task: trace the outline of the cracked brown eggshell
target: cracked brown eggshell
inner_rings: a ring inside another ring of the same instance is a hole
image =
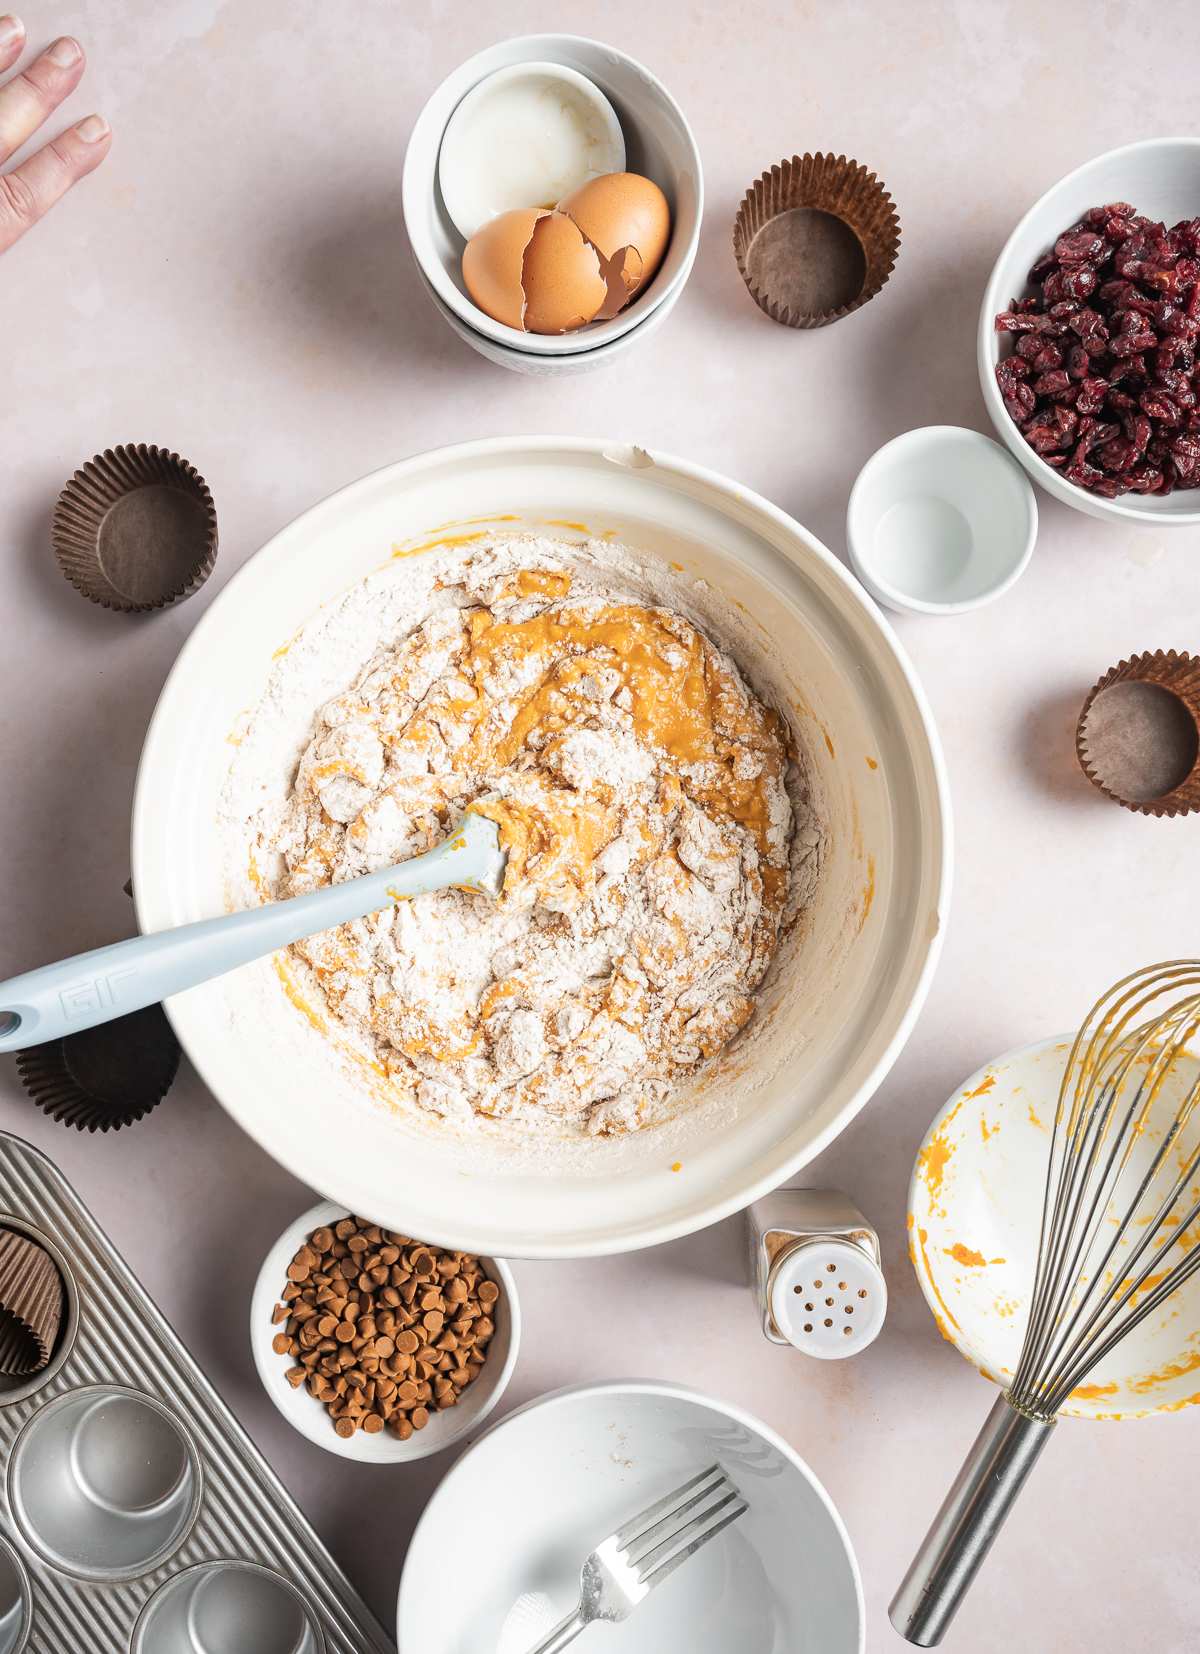
[[[589,245],[574,220],[557,210],[540,221],[525,251],[522,280],[525,294],[524,330],[541,334],[561,334],[577,330],[591,321],[605,302],[609,290],[595,248]]]
[[[490,317],[519,331],[524,330],[526,297],[522,283],[524,256],[539,220],[549,216],[548,209],[518,208],[500,214],[486,222],[467,243],[462,260],[463,278],[472,301]]]
[[[604,273],[609,279],[609,298],[602,308],[602,315],[614,315],[649,283],[661,263],[670,239],[671,225],[670,210],[663,192],[652,181],[640,175],[628,172],[603,175],[585,184],[562,199],[556,211],[569,214],[600,255],[606,266]]]

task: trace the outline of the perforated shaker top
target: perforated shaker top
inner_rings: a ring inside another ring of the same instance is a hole
[[[887,1293],[885,1278],[872,1257],[854,1241],[838,1238],[803,1242],[782,1257],[771,1280],[770,1307],[778,1331],[796,1348],[820,1359],[838,1359],[858,1353],[876,1338],[886,1317]]]

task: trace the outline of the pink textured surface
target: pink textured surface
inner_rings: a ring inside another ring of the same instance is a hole
[[[0,534],[6,585],[0,728],[0,977],[132,933],[126,839],[139,743],[179,644],[231,573],[281,524],[343,482],[438,443],[515,431],[601,435],[683,455],[731,474],[780,503],[842,554],[845,501],[857,471],[876,446],[921,423],[987,424],[973,365],[976,310],[990,266],[1014,221],[1056,178],[1092,154],[1138,138],[1195,131],[1200,11],[1183,3],[1138,10],[1106,0],[898,7],[879,0],[825,6],[516,0],[503,8],[368,0],[344,10],[285,0],[25,0],[32,47],[73,31],[90,53],[85,82],[50,130],[100,108],[116,131],[111,158],[0,263]],[[938,1335],[906,1261],[903,1218],[909,1167],[928,1121],[957,1082],[1003,1049],[1074,1025],[1101,989],[1138,964],[1197,951],[1199,820],[1152,821],[1114,807],[1087,785],[1073,755],[1073,725],[1087,690],[1111,664],[1139,649],[1194,649],[1200,532],[1137,532],[1087,519],[1039,494],[1042,532],[1030,571],[998,604],[953,621],[896,621],[927,688],[945,740],[958,821],[958,877],[943,962],[921,1022],[889,1080],[809,1179],[846,1188],[882,1231],[893,1305],[880,1340],[853,1363],[822,1365],[764,1342],[743,1279],[740,1221],[643,1255],[573,1264],[517,1264],[527,1333],[509,1403],[566,1383],[629,1374],[679,1379],[731,1396],[785,1434],[809,1460],[843,1513],[865,1574],[871,1653],[899,1646],[885,1607],[994,1394]],[[579,380],[527,380],[485,363],[451,334],[419,287],[402,229],[398,182],[408,131],[426,95],[458,61],[496,39],[545,28],[608,38],[656,71],[689,113],[705,162],[709,212],[692,281],[664,329],[617,367]],[[258,1388],[244,1322],[260,1257],[311,1196],[236,1131],[187,1066],[160,1110],[115,1138],[83,1138],[44,1119],[22,1093],[11,1056],[0,1060],[0,1125],[38,1143],[62,1166],[388,1626],[407,1537],[449,1458],[379,1471],[328,1457],[289,1430]],[[1194,1647],[1200,1604],[1189,1499],[1200,1412],[1119,1426],[1067,1422],[1058,1433],[944,1645],[949,1651],[1180,1654]],[[896,201],[904,240],[884,293],[847,321],[811,334],[776,327],[749,301],[731,255],[731,221],[744,189],[771,163],[806,149],[845,152],[879,172]],[[141,440],[175,448],[199,468],[216,497],[222,543],[213,577],[197,597],[162,614],[123,617],[85,604],[56,570],[48,536],[55,495],[74,468],[103,447]]]

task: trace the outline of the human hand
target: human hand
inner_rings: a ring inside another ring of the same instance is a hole
[[[12,173],[0,176],[0,255],[25,233],[74,183],[98,166],[110,148],[111,130],[102,116],[90,115],[36,152]],[[4,164],[77,86],[86,63],[83,49],[73,37],[62,36],[24,70],[0,88],[0,165]],[[26,44],[25,27],[11,12],[0,17],[0,75],[17,62]]]

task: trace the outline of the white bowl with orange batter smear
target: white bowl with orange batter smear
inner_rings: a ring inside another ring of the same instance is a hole
[[[495,1256],[589,1256],[652,1245],[710,1224],[784,1181],[825,1147],[873,1093],[909,1034],[935,968],[949,895],[951,848],[947,784],[932,718],[911,668],[880,612],[830,553],[782,511],[704,468],[625,445],[584,439],[510,438],[461,445],[404,461],[349,486],[287,526],[231,580],[190,637],[164,689],[143,750],[133,819],[133,879],[141,928],[152,931],[225,911],[229,876],[216,823],[236,741],[279,653],[320,610],[400,553],[409,558],[460,537],[518,530],[629,546],[639,578],[654,580],[736,662],[750,686],[786,715],[820,803],[822,873],[813,904],[781,944],[748,1033],[728,1045],[675,1117],[620,1137],[533,1144],[495,1129],[470,1132],[399,1106],[383,1074],[341,1043],[267,959],[174,998],[166,1008],[201,1076],[237,1121],[293,1173],[346,1207],[431,1242]]]
[[[1051,1137],[1061,1081],[1075,1035],[1040,1040],[997,1058],[964,1082],[934,1119],[919,1152],[910,1183],[908,1227],[911,1258],[923,1292],[941,1331],[977,1369],[1003,1388],[1010,1384],[1018,1365],[1036,1266]],[[1200,1404],[1200,1277],[1194,1276],[1130,1331],[1071,1394],[1062,1414],[1099,1419],[1135,1418]],[[1180,1097],[1196,1079],[1200,1058],[1183,1058],[1164,1091],[1164,1117],[1173,1121]]]

